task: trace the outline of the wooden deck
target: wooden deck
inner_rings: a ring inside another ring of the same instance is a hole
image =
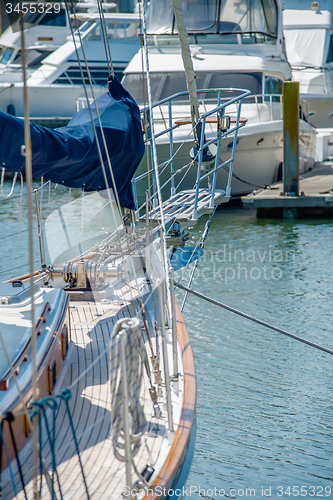
[[[133,304],[120,305],[78,301],[70,303],[72,342],[62,377],[56,388],[55,394],[65,387],[70,387],[72,392],[70,406],[90,498],[101,500],[120,497],[126,485],[125,478],[125,464],[115,458],[110,436],[111,412],[109,373],[109,361],[110,339],[114,324],[118,319],[133,316]],[[63,498],[67,500],[87,497],[64,403],[58,409],[56,429],[56,444],[57,466]],[[162,411],[162,418],[158,419],[153,416],[151,399],[146,397],[141,397],[148,425],[139,451],[134,460],[138,471],[142,473],[147,464],[154,466],[161,451],[161,446],[166,433],[166,424],[163,398],[158,398]],[[21,463],[24,464],[24,476],[28,498],[33,499],[32,468],[32,447],[30,442],[20,454]],[[14,498],[21,499],[25,498],[20,482],[16,463],[12,462],[18,494],[15,498],[8,468],[2,476],[3,498],[10,499]],[[44,441],[43,456],[49,472],[51,471],[51,455],[48,443]],[[52,498],[44,479],[41,498]],[[138,476],[133,472],[132,485],[138,480]],[[55,478],[55,490],[59,498],[59,487]],[[182,390],[177,396],[181,408]],[[146,375],[144,382],[148,393],[148,380]],[[42,435],[46,435],[44,427]]]

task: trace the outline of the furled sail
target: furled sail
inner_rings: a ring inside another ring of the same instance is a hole
[[[34,178],[42,178],[70,187],[99,191],[107,189],[98,151],[98,147],[88,106],[74,115],[68,125],[54,130],[31,124],[32,164]],[[109,84],[109,91],[101,97],[96,100],[121,206],[135,210],[135,204],[132,191],[131,180],[139,164],[144,153],[144,145],[141,127],[139,108],[130,95],[115,78]],[[25,171],[25,160],[20,148],[24,143],[24,121],[19,118],[0,112],[0,165],[11,171],[20,172]],[[94,103],[92,107],[92,114],[102,155],[109,187],[113,187],[112,179],[102,138],[101,130]]]

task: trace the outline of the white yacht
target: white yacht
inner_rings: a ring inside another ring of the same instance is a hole
[[[333,11],[332,2],[328,0],[309,2],[302,0],[284,0],[285,8],[283,14],[283,26],[287,56],[292,68],[293,79],[300,83],[300,93],[302,98],[308,102],[310,122],[318,129],[319,147],[317,159],[321,160],[333,154],[332,146],[333,142],[333,40]]]
[[[283,81],[292,79],[291,69],[283,50],[282,23],[282,12],[279,0],[267,2],[226,0],[220,3],[214,0],[202,2],[183,2],[183,8],[191,45],[192,58],[198,89],[210,90],[223,87],[229,89],[238,88],[249,89],[252,95],[243,100],[242,115],[247,123],[239,132],[237,150],[234,161],[232,195],[241,195],[281,179],[283,155],[282,89]],[[179,103],[178,118],[169,124],[167,108],[162,103],[166,96],[186,89],[180,50],[176,40],[177,31],[172,12],[163,0],[153,1],[148,11],[149,53],[149,66],[153,101],[162,101],[160,106],[155,108],[154,123],[157,136],[163,128],[172,127],[173,147],[175,151],[181,148],[182,165],[191,163],[190,152],[193,146],[192,125],[188,119],[190,111],[185,104]],[[300,123],[300,172],[304,171],[314,165],[316,132],[313,127],[301,118]],[[148,102],[142,91],[142,56],[140,51],[132,60],[125,71],[123,84],[137,102]],[[175,162],[174,169],[180,171],[175,180],[184,190],[192,187],[196,180],[189,167],[187,175],[183,178],[184,171]],[[233,147],[233,138],[229,136],[222,139],[219,154],[220,161],[224,162],[227,154]],[[202,111],[210,108],[211,93],[206,91],[198,95]],[[165,159],[169,156],[169,145],[165,139],[157,137],[157,146]],[[217,173],[217,185],[224,182],[228,175],[229,164]],[[232,123],[237,114],[236,105],[230,115]],[[236,94],[229,91],[224,94],[227,99]],[[212,131],[216,125],[210,124]],[[147,167],[142,163],[142,171]]]
[[[94,87],[95,96],[98,97],[105,93],[109,73],[105,55],[105,50],[101,32],[101,22],[98,14],[87,13],[78,15],[83,24],[74,32],[74,40],[70,34],[66,42],[44,59],[37,69],[31,73],[27,81],[29,97],[30,114],[32,118],[70,117],[76,112],[76,99],[85,96],[82,84],[81,68],[87,84],[88,78],[85,57],[89,68]],[[104,15],[115,75],[121,80],[124,69],[139,47],[138,29],[139,25],[139,15],[130,13],[105,13]],[[0,110],[23,117],[23,101],[22,82],[18,81],[10,83],[0,80]]]
[[[70,34],[70,30],[68,18],[63,4],[59,3],[56,9],[49,12],[45,11],[41,12],[29,12],[25,14],[23,19],[25,30],[25,37],[26,53],[28,70],[30,73],[40,65],[42,60],[49,55],[66,41],[66,37]],[[5,30],[0,37],[0,82],[4,82],[8,85],[22,80],[21,41],[21,35],[20,22],[16,21]]]

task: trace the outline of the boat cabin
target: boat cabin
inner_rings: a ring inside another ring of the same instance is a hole
[[[262,44],[272,44],[281,43],[280,30],[280,15],[279,2],[272,0],[262,2],[258,0],[243,0],[239,1],[231,0],[198,0],[194,2],[190,0],[183,0],[182,6],[186,27],[190,37],[190,43],[218,43],[235,45]],[[178,31],[171,3],[167,0],[152,0],[147,13],[147,33],[153,36],[152,43],[160,45],[173,42],[169,35],[176,35]],[[173,43],[177,43],[177,37],[175,36]]]
[[[24,15],[23,20],[24,24],[25,44],[27,48],[27,63],[29,68],[37,68],[43,59],[49,55],[54,49],[62,44],[65,40],[70,31],[66,11],[64,7],[59,3],[51,12],[47,12],[46,8],[44,12],[29,12]],[[21,31],[19,21],[17,21],[0,36],[0,71],[5,69],[10,66],[19,68],[20,69],[22,65],[21,56]]]

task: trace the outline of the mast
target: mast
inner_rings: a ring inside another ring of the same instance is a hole
[[[29,259],[30,281],[31,305],[31,318],[32,324],[31,328],[32,362],[32,396],[34,401],[38,400],[37,373],[36,357],[37,353],[36,344],[37,343],[36,334],[34,296],[34,275],[33,252],[33,235],[32,212],[32,154],[29,116],[28,97],[28,92],[26,82],[26,73],[27,65],[25,48],[22,0],[20,0],[20,14],[22,59],[23,81],[24,85],[23,89],[24,105],[24,145],[21,146],[21,152],[25,157],[25,167],[27,188],[28,204],[28,217],[29,239]],[[39,499],[37,480],[38,468],[38,454],[37,450],[38,446],[37,435],[37,416],[32,419],[33,427],[33,482],[34,498]]]
[[[196,124],[199,119],[199,104],[197,96],[197,89],[192,59],[190,49],[187,31],[185,24],[181,3],[181,0],[172,0],[173,8],[177,23],[179,36],[181,47],[181,51],[185,72],[190,101],[192,124],[196,140],[199,142],[200,138],[200,132],[196,130]]]

